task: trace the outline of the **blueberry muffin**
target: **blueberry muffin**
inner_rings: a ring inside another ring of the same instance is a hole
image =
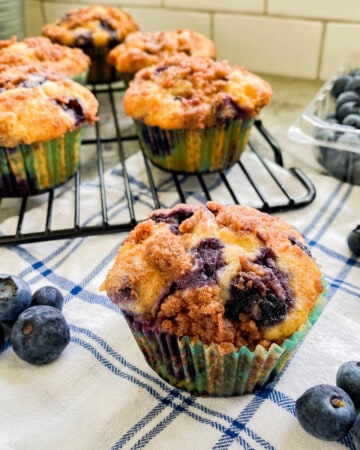
[[[84,86],[68,78],[34,65],[15,66],[1,65],[0,70],[0,197],[9,197],[38,194],[62,184],[74,175],[79,166],[82,124],[87,123],[93,124],[97,119],[98,102],[92,93]]]
[[[69,47],[53,43],[48,38],[40,36],[30,37],[18,42],[15,36],[10,39],[0,41],[0,65],[4,64],[9,65],[18,65],[35,64],[47,70],[52,70],[58,74],[72,78],[75,81],[82,83],[86,82],[91,59],[81,49]]]
[[[232,66],[226,61],[215,61],[210,58],[200,58],[183,54],[178,54],[162,60],[157,64],[143,69],[136,73],[124,95],[124,109],[126,114],[134,119],[142,147],[145,153],[153,163],[161,168],[183,173],[210,172],[227,169],[237,162],[246,146],[252,125],[262,108],[269,103],[272,93],[270,85],[260,77],[239,66]]]
[[[138,26],[133,19],[130,14],[118,8],[104,5],[92,5],[70,10],[63,17],[58,19],[51,23],[45,25],[42,30],[42,35],[49,38],[53,42],[72,47],[80,47],[90,58],[92,63],[90,69],[88,81],[92,83],[98,83],[114,81],[115,76],[115,72],[112,66],[107,63],[107,57],[110,50],[114,47],[122,42],[129,33],[138,30]]]
[[[168,209],[155,210],[149,218],[135,227],[122,244],[101,288],[122,311],[140,348],[151,367],[168,382],[191,392],[218,396],[241,394],[252,391],[278,373],[317,318],[324,305],[322,276],[302,236],[287,222],[249,207],[236,205],[226,206],[210,201],[206,205],[194,206],[180,204]]]
[[[113,48],[110,52],[108,58],[109,65],[113,65],[127,83],[133,79],[135,73],[141,69],[158,63],[164,58],[179,53],[184,53],[190,56],[201,57],[215,58],[216,54],[215,44],[209,38],[190,29],[178,29],[158,32],[149,32],[139,31],[131,33],[126,37],[123,43]]]

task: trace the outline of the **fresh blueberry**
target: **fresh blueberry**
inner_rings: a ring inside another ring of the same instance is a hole
[[[32,297],[32,301],[30,306],[41,305],[46,305],[53,306],[61,310],[63,306],[64,300],[63,296],[59,289],[53,286],[43,286],[38,289],[33,293]]]
[[[355,420],[356,416],[355,408],[353,402],[348,394],[342,389],[338,387],[325,384],[321,384],[312,387],[307,390],[296,400],[295,407],[296,416],[301,426],[310,434],[322,440],[333,441],[341,439],[349,432]]]
[[[357,179],[356,166],[352,164],[353,160],[353,152],[334,149],[332,148],[321,147],[318,158],[319,163],[326,169],[329,174],[338,179],[345,182],[354,182],[354,185]]]
[[[350,78],[350,80],[346,83],[345,88],[346,91],[353,91],[357,93],[358,94],[360,94],[360,76],[358,75],[355,76]]]
[[[342,124],[344,125],[351,126],[357,129],[360,129],[360,115],[358,114],[349,114],[343,119]]]
[[[336,117],[336,113],[335,112],[331,112],[327,114],[325,118],[325,121],[329,123],[338,123],[338,121]]]
[[[337,98],[345,89],[345,87],[347,84],[352,78],[351,76],[347,75],[343,75],[338,77],[334,80],[331,90],[331,94],[332,92],[333,97]]]
[[[316,139],[323,142],[324,141],[329,141],[331,142],[336,140],[337,138],[337,134],[335,130],[328,128],[321,128],[319,129],[315,129],[315,135]]]
[[[359,75],[360,77],[360,70],[356,68],[357,69],[351,69],[348,74],[348,75],[352,77],[357,76]]]
[[[356,450],[360,450],[360,414],[358,414],[354,423],[351,429],[352,442],[355,449]]]
[[[336,100],[336,103],[335,108],[337,112],[339,109],[344,103],[352,101],[359,101],[360,99],[359,95],[356,92],[352,91],[346,91],[342,93],[341,93]]]
[[[347,361],[340,366],[337,372],[336,377],[336,385],[346,391],[351,398],[355,406],[356,407],[360,407],[360,361]]]
[[[62,312],[57,308],[46,305],[37,305],[26,309],[20,314],[13,326],[11,333],[11,340],[14,351],[19,357],[29,363],[39,365],[48,363],[56,359],[66,347],[70,340],[70,334],[68,325]]]
[[[3,327],[0,323],[0,349],[3,344],[5,339],[5,332]]]
[[[337,142],[352,146],[357,147],[360,145],[360,136],[356,134],[351,130],[350,132],[345,132],[342,134],[341,134],[337,140]],[[340,152],[345,153],[347,152],[340,151]]]
[[[348,245],[353,254],[360,257],[360,225],[358,225],[348,234],[347,241]]]
[[[350,115],[351,114],[360,114],[360,102],[353,101],[349,101],[342,104],[336,112],[338,121],[342,123],[346,116]]]
[[[21,278],[14,275],[0,274],[0,321],[7,322],[12,322],[16,320],[20,313],[30,305],[31,301],[31,291],[29,285]]]

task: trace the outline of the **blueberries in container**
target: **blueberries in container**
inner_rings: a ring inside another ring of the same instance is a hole
[[[331,90],[332,95],[336,98],[345,90],[345,87],[352,77],[349,75],[343,75],[341,76],[340,76],[335,79],[333,84]]]
[[[354,114],[352,113],[348,115],[343,119],[342,124],[345,125],[350,126],[357,129],[360,129],[360,114]]]
[[[344,91],[337,97],[335,106],[335,110],[338,111],[341,106],[345,103],[350,102],[357,102],[360,100],[360,96],[355,92],[351,91]]]
[[[336,112],[338,121],[342,124],[344,120],[348,115],[353,114],[360,114],[360,103],[357,101],[351,101],[343,103]]]
[[[358,94],[360,94],[360,76],[359,74],[355,74],[355,76],[351,77],[348,81],[345,86],[345,91],[353,91],[357,93]]]

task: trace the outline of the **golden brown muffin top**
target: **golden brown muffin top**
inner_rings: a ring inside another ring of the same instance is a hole
[[[113,46],[123,41],[128,33],[138,30],[138,26],[133,19],[130,14],[119,8],[102,5],[92,5],[84,7],[70,10],[62,17],[44,26],[41,33],[53,41],[64,45],[75,46],[80,46],[91,43],[96,46],[105,46],[110,44]]]
[[[9,147],[15,147],[20,144],[32,144],[37,142],[48,141],[62,136],[85,122],[94,123],[97,119],[98,101],[90,90],[66,77],[57,74],[53,72],[42,69],[35,65],[15,66],[0,65],[0,146]]]
[[[263,79],[240,66],[232,66],[226,61],[215,61],[209,58],[199,58],[178,54],[163,60],[157,64],[143,69],[136,73],[135,77],[125,92],[124,99],[124,108],[127,115],[150,126],[158,126],[163,129],[187,129],[191,128],[200,129],[218,124],[228,120],[241,117],[256,117],[262,108],[269,103],[272,93],[270,85]]]
[[[115,304],[143,326],[162,332],[199,339],[205,344],[216,343],[226,352],[235,350],[244,345],[252,349],[258,344],[268,347],[274,342],[280,344],[297,330],[307,319],[324,288],[320,271],[306,246],[304,238],[289,224],[278,217],[274,217],[247,206],[231,205],[226,206],[212,202],[197,207],[183,204],[177,205],[173,208],[156,210],[149,215],[149,219],[137,225],[129,234],[120,247],[114,263],[101,287]]]
[[[116,67],[119,72],[128,73],[134,73],[143,68],[156,64],[162,59],[177,53],[184,53],[190,56],[215,58],[216,54],[215,45],[209,38],[190,29],[179,29],[157,32],[149,32],[139,31],[131,33],[126,37],[124,42],[113,48],[108,55],[108,63]]]
[[[62,75],[72,77],[80,74],[88,70],[90,63],[90,58],[80,48],[72,48],[62,45],[54,43],[48,38],[40,36],[30,37],[18,42],[15,36],[10,39],[0,41],[0,64],[17,65],[36,64],[46,69],[51,70]]]

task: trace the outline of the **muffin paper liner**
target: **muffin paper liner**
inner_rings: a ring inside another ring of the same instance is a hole
[[[117,79],[121,80],[124,82],[125,88],[128,88],[130,83],[134,78],[135,77],[135,73],[129,73],[117,71]]]
[[[229,120],[225,123],[201,129],[164,130],[158,127],[147,126],[140,121],[135,121],[140,142],[145,155],[157,166],[163,169],[183,173],[206,173],[227,169],[238,161],[247,144],[254,119],[250,118]]]
[[[106,83],[115,81],[119,79],[120,77],[114,67],[108,64],[107,59],[109,52],[113,47],[105,45],[106,46],[96,47],[90,45],[86,45],[80,48],[91,58],[91,63],[87,79],[87,83]]]
[[[281,371],[296,349],[298,345],[311,328],[321,314],[326,302],[324,294],[319,297],[313,310],[306,323],[299,327],[297,331],[280,345],[273,343],[268,350],[259,345],[252,351],[243,345],[237,352],[222,354],[217,344],[204,345],[201,341],[192,342],[190,338],[157,332],[143,327],[130,316],[125,313],[125,317],[134,336],[150,367],[166,381],[172,385],[196,395],[206,395],[215,397],[240,395],[250,393],[263,386],[271,380]]]
[[[80,160],[80,151],[82,131],[81,127],[77,127],[76,129],[70,132],[66,133],[63,137],[46,142],[37,143],[32,145],[23,145],[13,148],[0,147],[0,196],[5,197],[19,197],[25,195],[32,195],[44,192],[62,184],[74,176],[79,166]]]
[[[89,74],[89,69],[86,70],[78,74],[71,77],[72,80],[79,83],[79,84],[86,85]]]

